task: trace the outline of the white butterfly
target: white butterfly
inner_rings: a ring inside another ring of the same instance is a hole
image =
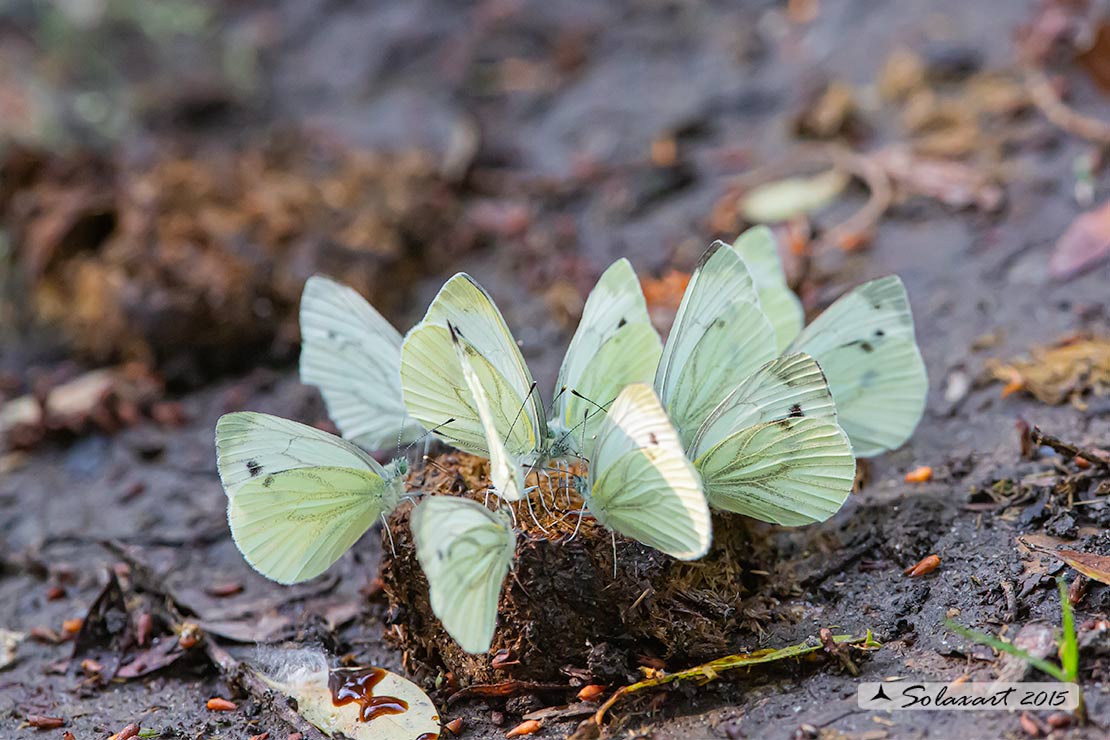
[[[366,449],[383,449],[415,440],[423,433],[423,427],[407,413],[403,402],[399,370],[402,337],[358,292],[317,274],[306,281],[300,307],[300,327],[302,338],[300,361],[301,382],[319,387],[331,418],[343,435]]]
[[[307,580],[324,572],[367,531],[378,518],[390,514],[403,494],[407,460],[399,459],[384,467],[351,442],[303,424],[262,413],[238,412],[221,416],[216,425],[217,466],[228,500],[228,518],[233,539],[249,565],[268,578],[286,584]]]
[[[627,260],[619,260],[605,272],[587,300],[581,322],[573,338],[559,374],[560,392],[550,418],[545,414],[531,374],[501,314],[486,292],[469,276],[461,272],[448,280],[431,304],[424,319],[407,335],[401,350],[401,375],[405,403],[412,416],[449,444],[482,457],[490,454],[486,431],[451,338],[448,322],[471,353],[471,367],[487,395],[492,429],[514,465],[529,464],[539,465],[551,459],[581,453],[596,433],[604,409],[627,383],[651,379],[662,345],[650,321],[640,286]]]
[[[850,437],[856,457],[869,457],[899,447],[909,439],[923,415],[928,386],[926,370],[916,342],[912,314],[904,286],[898,276],[888,276],[865,283],[837,300],[807,327],[801,329],[799,303],[786,284],[774,237],[767,227],[756,227],[741,235],[734,245],[749,265],[759,265],[753,272],[763,308],[778,331],[776,344],[787,352],[806,352],[815,358],[825,373],[837,407],[839,423]]]
[[[414,508],[410,521],[417,557],[429,583],[431,607],[446,630],[467,653],[484,653],[489,649],[495,629],[500,590],[513,561],[516,537],[509,520],[502,514],[493,512],[471,499],[447,496],[430,496]]]
[[[804,353],[777,358],[776,330],[760,308],[760,299],[742,258],[728,245],[716,241],[705,254],[691,278],[665,346],[655,384],[701,477],[710,506],[781,524],[794,525],[824,520],[838,510],[851,491],[855,463],[848,440],[836,422],[836,410],[820,367]]]
[[[589,462],[588,479],[579,482],[579,488],[589,512],[604,526],[679,559],[692,560],[703,556],[708,550],[711,540],[711,518],[699,476],[685,456],[676,431],[651,387],[644,383],[635,383],[623,389],[603,418]]]

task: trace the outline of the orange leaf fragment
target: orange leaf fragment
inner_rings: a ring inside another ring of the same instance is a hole
[[[579,700],[588,702],[595,701],[605,692],[605,686],[597,684],[585,685],[576,695]]]
[[[933,471],[930,466],[920,466],[905,474],[904,481],[908,483],[920,483],[929,481],[932,477]]]
[[[218,697],[213,697],[208,700],[206,704],[207,709],[214,711],[233,711],[237,709],[237,705],[231,701]]]
[[[916,577],[928,574],[940,566],[941,560],[937,554],[932,554],[927,556],[914,565],[908,568],[904,571],[904,575],[912,577]]]
[[[533,734],[539,731],[542,727],[541,721],[533,720],[528,720],[521,723],[507,732],[505,737],[508,738]]]

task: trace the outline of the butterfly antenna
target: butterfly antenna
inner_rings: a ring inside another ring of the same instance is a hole
[[[395,545],[386,515],[382,512],[381,517],[384,530],[387,536],[389,542],[392,555],[395,560],[397,556]]]
[[[583,420],[568,430],[557,441],[561,444],[576,431],[585,425],[591,416],[597,413],[586,410],[583,415]],[[586,397],[572,389],[570,392],[577,397],[588,402],[604,413],[608,410],[607,405],[602,405]],[[584,444],[584,436],[581,444]]]
[[[554,410],[556,404],[561,396],[568,390],[568,386],[563,385],[560,389],[554,396],[548,410],[548,417],[550,418]]]
[[[537,385],[536,381],[533,381],[530,387],[529,391],[524,400],[521,404],[505,436],[506,438],[510,437],[515,427],[515,425],[523,413],[524,409],[532,395],[536,391]]]
[[[424,458],[427,458],[427,444],[429,444],[431,435],[457,420],[453,417],[445,421],[426,431],[403,449],[402,453],[406,453],[414,446],[424,440],[426,445]],[[400,447],[400,441],[397,446]]]

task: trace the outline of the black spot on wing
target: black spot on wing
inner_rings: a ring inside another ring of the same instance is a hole
[[[789,417],[793,418],[804,417],[804,413],[799,403],[795,403],[790,406],[789,412]]]
[[[255,460],[251,459],[246,462],[246,467],[251,477],[257,476],[262,470],[262,466]]]
[[[874,348],[872,344],[865,341],[860,343],[860,346],[863,351],[869,353],[873,352]]]
[[[876,329],[874,333],[875,337],[880,338],[885,336],[885,334],[884,330],[880,328],[881,329]]]
[[[627,324],[627,320],[626,319],[622,317],[618,322],[617,327],[618,329],[622,328]]]
[[[269,474],[263,481],[263,487],[268,488],[272,485],[275,476],[273,474]]]
[[[654,432],[649,432],[649,440],[652,445],[658,445],[659,443],[657,436]]]

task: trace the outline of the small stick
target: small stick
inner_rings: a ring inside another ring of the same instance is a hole
[[[1110,460],[1102,453],[1084,449],[1043,432],[1038,426],[1033,426],[1030,432],[1030,439],[1034,445],[1049,447],[1070,459],[1081,457],[1091,464],[1110,469]]]

